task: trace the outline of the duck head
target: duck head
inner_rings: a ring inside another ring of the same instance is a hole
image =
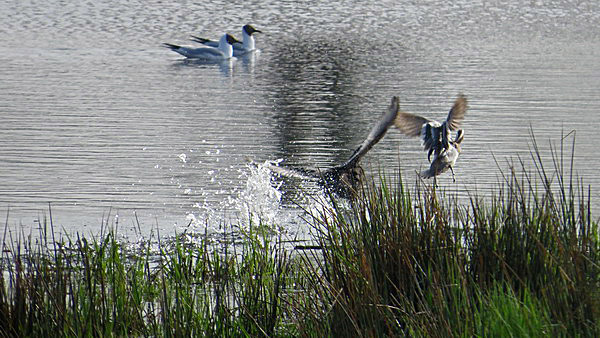
[[[463,141],[464,137],[464,132],[461,128],[457,131],[457,135],[453,142],[452,142],[455,147],[460,154],[461,150],[460,143]]]

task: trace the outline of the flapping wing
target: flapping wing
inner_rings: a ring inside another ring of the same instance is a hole
[[[461,93],[456,100],[453,106],[449,112],[448,116],[446,121],[447,125],[451,131],[455,131],[459,129],[461,123],[464,118],[467,108],[467,99]]]
[[[394,124],[401,132],[408,136],[415,137],[420,137],[422,132],[423,126],[428,123],[433,121],[426,118],[413,114],[399,111],[395,120]]]
[[[399,98],[394,96],[389,107],[387,112],[383,115],[377,123],[371,130],[367,137],[363,142],[356,150],[346,163],[342,167],[352,166],[358,162],[362,156],[364,156],[385,134],[389,128],[394,122],[396,120],[399,108]]]

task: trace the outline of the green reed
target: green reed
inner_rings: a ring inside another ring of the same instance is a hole
[[[265,235],[261,227],[252,227],[247,231],[235,234],[235,239],[247,244],[232,246],[226,241],[234,241],[232,233],[224,233],[221,244],[209,246],[207,238],[192,245],[185,240],[186,236],[178,236],[168,244],[159,242],[158,247],[152,250],[147,246],[134,250],[115,239],[115,234],[109,231],[100,239],[68,238],[49,243],[42,239],[16,241],[12,247],[5,246],[1,269],[0,288],[0,336],[241,336],[270,336],[283,328],[280,302],[286,286],[290,263],[279,241]]]

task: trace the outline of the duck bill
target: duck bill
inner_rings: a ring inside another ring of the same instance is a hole
[[[457,135],[454,141],[455,143],[459,144],[463,141],[464,137],[464,131],[461,129],[459,129],[457,133]]]

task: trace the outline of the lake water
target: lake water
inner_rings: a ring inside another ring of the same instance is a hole
[[[400,96],[402,109],[442,120],[458,94],[463,92],[469,100],[462,154],[456,166],[457,183],[447,173],[438,182],[449,190],[486,192],[496,186],[499,172],[494,156],[503,167],[510,158],[529,158],[532,129],[544,151],[563,134],[576,131],[576,168],[598,202],[600,156],[596,155],[600,99],[600,1],[375,1],[335,1],[302,3],[294,1],[255,1],[233,4],[228,1],[171,2],[155,1],[45,1],[12,1],[0,3],[0,159],[0,214],[12,231],[32,229],[51,212],[54,226],[70,232],[97,233],[103,224],[117,224],[124,229],[137,228],[136,215],[143,234],[157,229],[166,234],[183,231],[190,222],[199,230],[207,223],[212,227],[252,210],[261,210],[285,227],[300,227],[289,215],[295,210],[280,200],[281,188],[270,186],[270,174],[248,167],[248,161],[281,160],[292,167],[329,167],[345,161],[385,110],[392,95]],[[190,34],[217,39],[225,30],[239,37],[241,26],[249,22],[264,33],[255,35],[260,53],[222,66],[190,62],[161,46],[165,42],[187,45]],[[416,171],[428,165],[417,139],[410,139],[391,129],[362,162],[369,173],[382,170],[392,174],[400,167],[408,181],[414,181]]]

